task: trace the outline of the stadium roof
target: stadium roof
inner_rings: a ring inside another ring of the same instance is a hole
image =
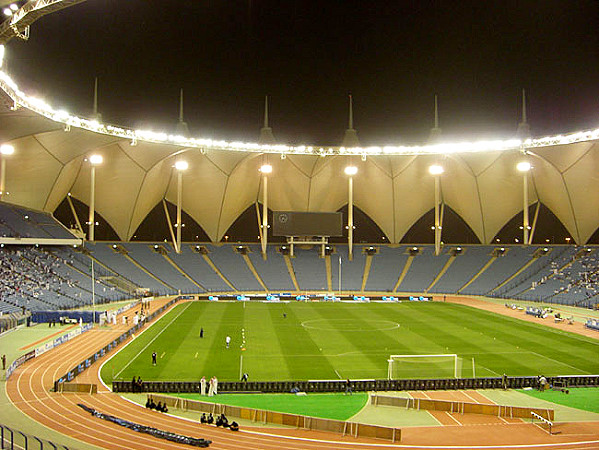
[[[267,160],[273,167],[269,185],[269,207],[274,210],[335,211],[347,204],[347,183],[343,168],[351,163],[360,169],[354,180],[354,204],[374,220],[391,242],[399,242],[414,223],[433,207],[433,182],[427,168],[432,164],[441,164],[446,169],[441,177],[442,202],[459,214],[483,243],[489,243],[503,226],[522,209],[522,176],[515,167],[525,157],[533,166],[529,176],[529,205],[539,201],[548,207],[564,225],[577,243],[585,243],[598,228],[599,218],[599,130],[535,139],[528,138],[479,142],[437,143],[433,145],[353,148],[321,146],[295,146],[219,141],[105,125],[99,117],[84,119],[59,110],[23,92],[6,73],[0,71],[0,86],[3,91],[0,106],[0,143],[11,143],[17,151],[7,159],[7,201],[52,213],[69,193],[87,205],[90,194],[90,170],[86,158],[93,153],[101,153],[105,160],[96,172],[96,211],[105,218],[122,240],[129,240],[147,215],[163,199],[176,203],[176,179],[173,166],[178,159],[185,159],[190,165],[183,177],[183,208],[205,231],[213,241],[219,241],[242,212],[262,198],[259,167]],[[57,1],[26,2],[16,23],[18,31],[8,27],[2,41],[25,32],[24,25],[45,13],[80,2],[80,0]],[[351,118],[348,131],[355,132]],[[352,145],[358,145],[357,134]]]
[[[90,169],[85,157],[100,152],[105,160],[96,173],[96,211],[104,217],[123,240],[129,240],[149,212],[164,199],[176,204],[176,179],[173,166],[178,159],[185,159],[190,165],[183,178],[183,209],[200,224],[213,241],[220,241],[233,222],[250,206],[261,199],[260,167],[266,158],[273,168],[269,184],[269,205],[272,210],[335,211],[347,204],[347,183],[344,169],[350,162],[360,169],[354,179],[354,204],[372,218],[392,242],[398,242],[415,222],[433,207],[434,185],[427,167],[436,162],[446,169],[441,177],[442,201],[464,219],[483,243],[489,243],[500,229],[522,209],[522,176],[516,169],[516,164],[526,157],[530,162],[529,204],[540,201],[558,217],[577,243],[585,243],[595,231],[599,223],[599,131],[535,140],[490,142],[480,151],[471,151],[476,144],[451,144],[455,152],[442,154],[444,146],[425,146],[423,153],[408,151],[404,154],[368,154],[361,149],[326,148],[324,153],[302,154],[263,148],[254,143],[247,151],[233,142],[229,151],[221,147],[177,145],[171,143],[146,141],[141,133],[136,140],[116,133],[92,120],[74,118],[63,113],[51,119],[39,113],[46,106],[27,97],[2,74],[3,99],[0,114],[0,134],[4,142],[12,144],[17,151],[7,159],[7,201],[52,213],[69,193],[87,205],[90,194]],[[18,105],[29,105],[13,110],[18,95]]]

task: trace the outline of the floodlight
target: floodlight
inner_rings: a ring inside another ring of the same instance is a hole
[[[18,9],[19,8],[17,4],[14,3],[9,6],[9,8],[13,11],[17,11]]]
[[[183,160],[180,160],[175,163],[175,168],[180,171],[184,171],[188,169],[189,166],[187,162]]]
[[[14,152],[14,148],[12,145],[8,144],[4,144],[0,146],[0,153],[3,155],[12,155]]]
[[[356,175],[358,171],[358,168],[355,166],[346,166],[344,170],[345,174],[351,176]]]
[[[9,17],[12,16],[13,13],[12,13],[11,9],[7,8],[6,7],[3,11],[4,15]]]
[[[438,165],[434,164],[436,165],[431,165],[429,168],[429,173],[432,175],[437,176],[435,175],[440,175],[444,172],[444,168],[442,166]]]
[[[92,165],[97,165],[102,164],[103,160],[103,156],[98,154],[95,154],[90,156],[89,160]]]
[[[521,161],[523,162],[519,162],[516,167],[518,171],[523,172],[527,172],[531,169],[531,165],[530,163],[526,161]]]
[[[271,165],[267,163],[265,164],[263,164],[260,168],[260,172],[264,174],[267,174],[272,173],[273,169]]]

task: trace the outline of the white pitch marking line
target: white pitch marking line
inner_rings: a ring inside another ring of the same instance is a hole
[[[339,378],[339,379],[343,379],[337,370],[336,369],[334,370],[337,375]]]
[[[166,325],[155,337],[132,358],[114,377],[115,378],[119,376],[141,353],[147,348],[173,323],[191,304],[191,302],[187,304],[187,305],[183,310]]]
[[[194,358],[198,359],[197,358],[198,356],[198,352],[196,352]]]
[[[166,352],[163,352],[160,357],[161,359],[165,356]]]
[[[586,374],[590,374],[590,373],[579,368],[568,364],[564,362],[556,360],[547,356],[539,354],[539,353],[532,351],[530,351],[530,353],[549,360],[559,364],[564,365],[575,370],[578,370],[583,372]]]

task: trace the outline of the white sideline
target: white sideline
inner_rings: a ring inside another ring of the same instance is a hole
[[[188,303],[186,307],[176,316],[158,333],[156,335],[153,339],[149,341],[147,345],[142,348],[120,371],[116,374],[115,374],[114,378],[118,377],[136,358],[163,333],[184,311],[188,308],[191,303]]]

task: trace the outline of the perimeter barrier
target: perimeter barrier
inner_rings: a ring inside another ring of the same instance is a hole
[[[503,389],[502,377],[488,377],[486,378],[416,379],[376,380],[351,380],[352,391],[393,391],[416,390],[454,390],[477,389]],[[218,392],[235,393],[272,393],[307,392],[311,393],[330,392],[345,392],[348,382],[344,380],[316,381],[278,381],[218,382]],[[171,393],[200,393],[200,382],[156,381],[144,381],[141,386],[134,386],[131,381],[113,381],[112,386],[114,392],[124,393],[129,392],[139,392],[150,393],[154,392]],[[564,376],[546,377],[550,385],[559,384],[570,387],[599,387],[599,375],[586,375],[582,376]],[[510,389],[533,388],[538,388],[538,377],[507,377],[505,387]]]
[[[86,370],[95,362],[116,348],[124,341],[128,339],[146,324],[153,320],[172,305],[179,301],[181,297],[176,297],[147,317],[145,321],[139,323],[128,330],[101,349],[97,351],[74,367],[58,379],[54,381],[54,391],[58,393],[61,389],[60,384],[71,382],[80,374]]]
[[[401,429],[392,427],[370,425],[294,414],[227,405],[153,394],[152,399],[166,404],[170,408],[176,408],[186,411],[193,411],[199,413],[211,413],[215,415],[225,414],[226,416],[259,422],[266,424],[276,424],[317,431],[323,431],[337,433],[344,436],[348,435],[357,438],[370,438],[383,439],[398,443],[401,439]]]
[[[50,441],[27,434],[13,428],[0,424],[0,449],[22,449],[35,448],[41,450],[48,449],[59,450],[69,450],[69,447],[62,445],[56,444]]]
[[[418,410],[443,411],[452,413],[471,414],[479,414],[510,418],[530,418],[532,413],[533,416],[540,417],[545,420],[554,420],[554,410],[545,408],[533,408],[503,405],[441,400],[418,398],[395,397],[376,395],[370,395],[370,404],[376,406],[387,406],[416,409]]]
[[[31,359],[40,355],[51,349],[59,346],[78,336],[83,333],[88,331],[93,328],[91,324],[86,324],[82,326],[77,326],[69,332],[56,338],[49,342],[24,354],[11,363],[6,372],[6,380],[8,380],[11,375],[18,367]]]

